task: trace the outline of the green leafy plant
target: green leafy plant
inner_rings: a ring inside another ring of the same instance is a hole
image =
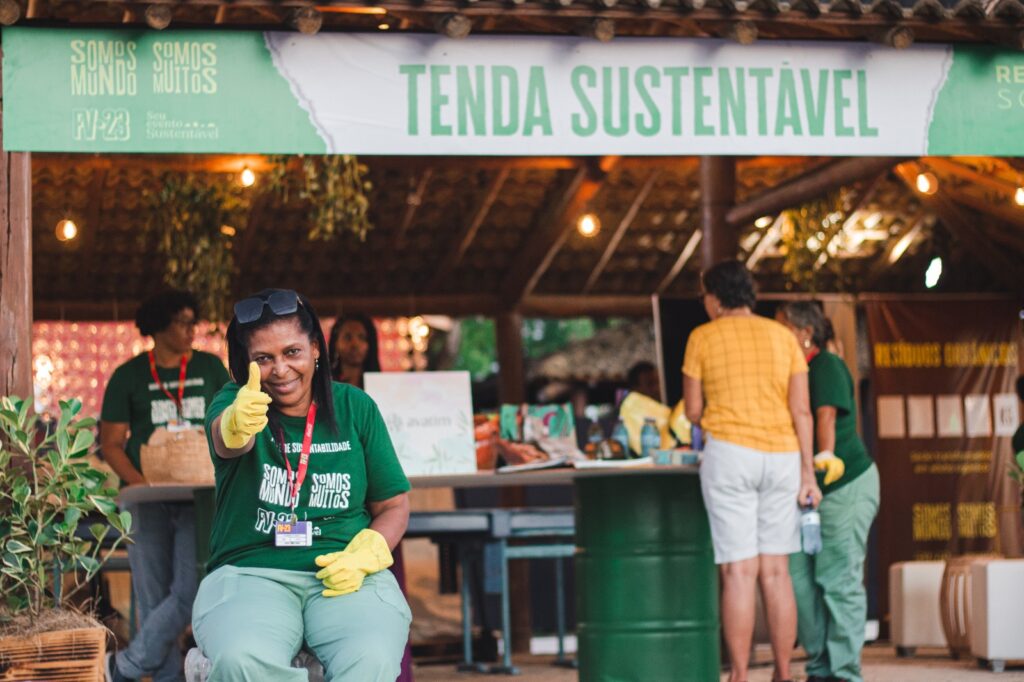
[[[243,190],[229,179],[219,179],[196,175],[167,173],[164,177],[161,189],[150,197],[150,214],[146,234],[155,240],[155,248],[165,259],[164,281],[168,286],[189,291],[196,295],[203,310],[204,317],[216,325],[230,319],[229,305],[233,297],[232,283],[235,272],[235,261],[231,246],[231,237],[236,227],[242,224],[249,202]]]
[[[269,175],[270,187],[287,202],[294,196],[308,205],[309,240],[329,241],[341,233],[352,232],[362,241],[373,226],[369,218],[371,183],[368,179],[368,167],[352,155],[309,156],[305,155],[292,162],[288,156],[271,157],[274,165]]]
[[[848,207],[848,192],[841,190],[784,211],[785,222],[781,235],[781,249],[784,255],[783,270],[792,289],[813,292],[820,291],[829,280],[841,287],[843,283],[840,259],[836,258],[836,250],[833,243],[842,231]]]
[[[1024,489],[1024,450],[1015,454],[1009,466],[1009,476]]]
[[[83,404],[78,400],[60,401],[60,417],[51,428],[46,428],[37,415],[31,413],[31,402],[11,396],[0,398],[0,569],[0,594],[4,600],[2,612],[5,618],[27,615],[33,623],[47,608],[68,606],[70,599],[94,577],[111,554],[126,540],[131,528],[131,514],[117,510],[114,500],[118,490],[106,487],[106,474],[92,467],[85,459],[94,443],[94,418],[77,418]],[[77,535],[79,521],[93,513],[98,521],[89,528],[90,537],[83,539]],[[65,574],[74,581],[64,590]],[[115,532],[109,543],[104,544],[112,527]]]

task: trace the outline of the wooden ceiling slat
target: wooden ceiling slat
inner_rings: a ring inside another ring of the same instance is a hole
[[[443,259],[427,288],[431,291],[436,291],[458,266],[471,245],[505,184],[511,172],[510,167],[504,167],[492,178],[470,221],[466,223],[454,241],[454,246],[446,251]]]
[[[690,236],[680,254],[669,271],[661,281],[656,290],[657,295],[663,295],[677,278],[692,257],[699,245],[702,238],[702,230],[696,229]]]
[[[414,190],[407,198],[407,205],[402,221],[399,226],[395,240],[397,248],[401,248],[404,245],[406,234],[414,221],[419,208],[422,205],[427,188],[433,174],[432,168],[427,168],[421,173]]]

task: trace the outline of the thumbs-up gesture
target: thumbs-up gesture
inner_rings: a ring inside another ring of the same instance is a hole
[[[234,401],[221,415],[220,430],[225,445],[229,448],[235,450],[243,448],[255,434],[259,433],[268,424],[267,413],[272,398],[261,390],[259,366],[252,361],[249,365],[249,377],[247,383],[240,388]]]

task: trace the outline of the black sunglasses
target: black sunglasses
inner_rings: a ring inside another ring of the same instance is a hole
[[[275,315],[281,316],[295,313],[301,304],[297,293],[292,290],[275,290],[265,296],[254,296],[241,300],[234,305],[234,316],[240,324],[247,324],[258,321],[263,313],[264,306],[268,306]]]

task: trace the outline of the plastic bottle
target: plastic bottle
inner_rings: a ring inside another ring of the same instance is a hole
[[[699,452],[703,450],[704,441],[703,432],[700,426],[696,424],[691,424],[691,448],[695,451]]]
[[[600,424],[596,422],[592,422],[589,427],[587,444],[584,451],[588,458],[593,459],[603,459],[601,452],[601,447],[604,437]]]
[[[659,449],[661,445],[661,437],[655,418],[645,418],[640,437],[642,456],[645,457],[653,456],[653,451]]]
[[[622,446],[623,458],[628,459],[631,455],[628,433],[624,423],[620,418],[617,422],[612,434],[612,439],[616,441]]]
[[[806,505],[801,507],[801,532],[802,548],[804,552],[809,555],[814,555],[820,552],[822,548],[821,527],[820,515],[812,505],[809,497]]]

